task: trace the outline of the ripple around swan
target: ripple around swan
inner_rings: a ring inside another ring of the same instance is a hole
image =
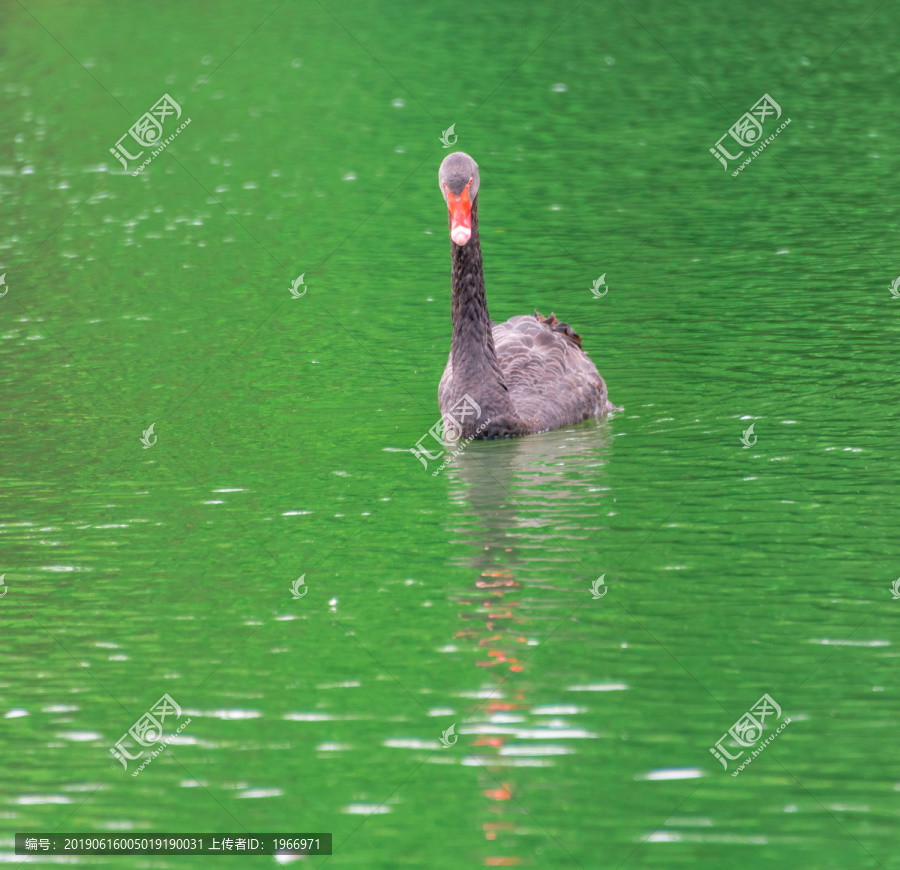
[[[434,740],[413,738],[394,738],[383,741],[382,745],[391,748],[417,749],[430,750],[440,749],[442,745],[438,740]]]
[[[91,741],[102,740],[102,735],[96,732],[84,731],[74,731],[72,732],[60,732],[55,735],[57,738],[74,742],[87,742]]]
[[[451,708],[434,708],[428,711],[427,714],[430,717],[438,717],[451,716],[455,715],[455,711]]]
[[[547,745],[543,746],[520,746],[508,745],[500,747],[498,751],[500,756],[515,756],[534,757],[575,754],[575,750],[572,747]]]
[[[655,832],[636,838],[635,842],[650,843],[685,842],[714,844],[712,843],[740,845],[765,845],[769,844],[769,838],[762,836],[754,836],[719,834],[700,834],[665,831],[655,831]]]
[[[282,718],[289,721],[305,721],[309,722],[334,721],[343,718],[332,714],[315,712],[304,713],[303,712],[285,714]]]
[[[697,768],[665,768],[650,771],[646,773],[635,776],[636,780],[661,781],[691,779],[707,776],[705,772]]]
[[[254,710],[237,708],[231,709],[221,709],[209,711],[189,710],[184,711],[185,715],[193,717],[206,717],[227,720],[253,719],[260,718],[262,714],[258,711]]]
[[[531,710],[532,715],[572,715],[586,712],[587,708],[573,705],[546,705],[537,707]]]
[[[555,762],[538,758],[515,756],[504,757],[496,756],[467,756],[461,761],[461,765],[467,767],[529,768],[534,767],[546,768],[555,766]]]
[[[188,734],[173,734],[165,738],[165,742],[170,745],[196,745],[205,748],[218,748],[221,744],[215,741],[203,740]]]
[[[583,729],[561,728],[521,728],[489,723],[478,723],[461,726],[459,730],[460,734],[508,735],[520,739],[536,740],[551,739],[567,739],[596,738],[601,735]]]
[[[575,685],[567,687],[567,691],[590,692],[613,691],[627,690],[629,687],[623,683],[597,683],[599,684]]]
[[[24,795],[13,799],[13,802],[20,805],[66,804],[71,804],[73,800],[63,795]]]
[[[282,796],[284,793],[282,789],[278,788],[259,788],[255,789],[249,789],[236,795],[237,798],[245,798],[252,799]]]
[[[886,640],[843,640],[821,639],[809,639],[810,643],[825,645],[865,647],[882,647],[891,645],[890,641]]]

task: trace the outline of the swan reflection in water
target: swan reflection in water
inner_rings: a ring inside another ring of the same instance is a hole
[[[473,441],[446,468],[450,497],[460,510],[447,528],[448,538],[458,545],[455,564],[472,570],[471,592],[452,596],[460,606],[461,629],[455,635],[454,646],[480,650],[475,664],[485,672],[475,689],[460,694],[474,700],[458,730],[470,755],[465,763],[481,766],[482,794],[491,801],[491,815],[483,824],[485,839],[496,842],[500,854],[485,857],[486,865],[518,865],[516,844],[509,839],[521,822],[522,806],[509,807],[517,791],[515,768],[554,766],[553,756],[574,752],[567,739],[597,736],[559,718],[582,711],[566,698],[542,699],[537,708],[528,696],[533,682],[545,688],[554,675],[542,674],[539,680],[529,680],[529,656],[583,600],[590,601],[589,582],[602,572],[604,565],[578,563],[588,540],[592,553],[614,507],[605,472],[612,442],[607,418],[535,436],[499,443]],[[566,643],[562,631],[547,642]]]

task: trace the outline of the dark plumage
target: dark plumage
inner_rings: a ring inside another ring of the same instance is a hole
[[[518,315],[499,325],[490,320],[486,300],[477,217],[478,167],[469,155],[457,151],[444,159],[438,176],[441,190],[448,203],[451,238],[452,286],[452,337],[450,357],[439,386],[439,403],[447,434],[471,438],[497,438],[533,434],[576,423],[618,409],[608,400],[606,387],[594,364],[581,347],[581,339],[568,324],[559,322],[554,315]]]

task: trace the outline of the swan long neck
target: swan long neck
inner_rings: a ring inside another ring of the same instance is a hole
[[[478,204],[477,197],[471,208],[471,236],[467,244],[460,246],[451,240],[452,284],[452,333],[451,356],[455,382],[471,389],[473,397],[491,386],[506,391],[496,354],[486,298],[478,225]]]

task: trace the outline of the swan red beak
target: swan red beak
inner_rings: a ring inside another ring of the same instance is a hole
[[[462,246],[468,242],[471,236],[471,203],[469,197],[469,183],[463,189],[458,197],[453,194],[445,184],[450,222],[450,237],[457,245]]]

